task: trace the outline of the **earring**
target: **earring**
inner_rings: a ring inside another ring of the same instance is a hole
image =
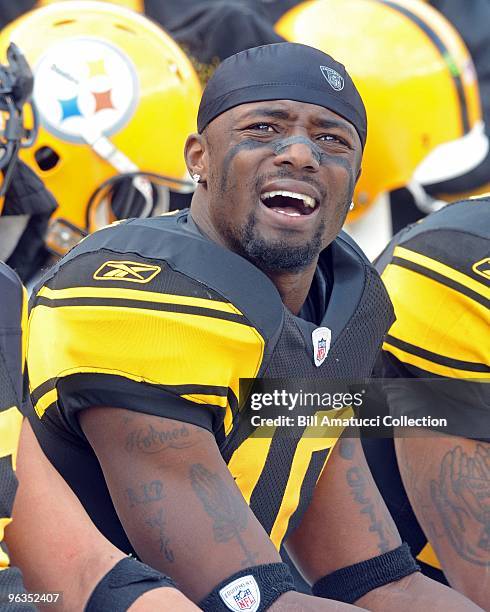
[[[197,173],[194,173],[192,176],[192,178],[195,183],[199,183],[201,178],[201,175]]]
[[[353,210],[355,206],[354,202],[351,202],[350,207],[349,205],[349,210],[351,211]]]

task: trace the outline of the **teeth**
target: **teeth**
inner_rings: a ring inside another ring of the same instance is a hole
[[[300,213],[296,212],[288,212],[281,209],[276,209],[278,208],[274,209],[274,212],[285,215],[294,217],[298,216],[302,216]]]
[[[314,209],[315,205],[315,199],[307,195],[288,191],[272,191],[264,193],[261,197],[262,201],[277,196],[283,196],[298,199],[303,201],[304,205]]]

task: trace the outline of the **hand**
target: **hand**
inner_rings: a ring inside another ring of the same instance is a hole
[[[462,557],[474,563],[488,563],[488,558],[490,551],[490,449],[486,449],[482,444],[478,444],[476,452],[472,457],[467,455],[460,446],[446,453],[442,463],[439,481],[431,480],[431,494],[443,521],[445,530],[453,545]]]

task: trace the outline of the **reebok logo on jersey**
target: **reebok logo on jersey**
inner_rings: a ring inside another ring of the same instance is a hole
[[[475,273],[487,279],[490,279],[490,257],[487,257],[473,264],[472,269]]]
[[[128,261],[107,261],[94,273],[93,278],[100,281],[108,281],[115,280],[133,282],[142,284],[150,282],[161,270],[160,266]]]

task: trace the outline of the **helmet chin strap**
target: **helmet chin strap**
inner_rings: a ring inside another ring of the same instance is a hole
[[[95,129],[87,123],[81,132],[81,136],[97,155],[106,161],[121,174],[138,172],[140,170],[137,165],[121,151],[105,136],[99,131]],[[153,197],[151,184],[149,180],[142,176],[137,176],[132,179],[132,184],[141,194],[145,200],[145,204],[140,216],[147,217],[151,214],[153,206]]]

